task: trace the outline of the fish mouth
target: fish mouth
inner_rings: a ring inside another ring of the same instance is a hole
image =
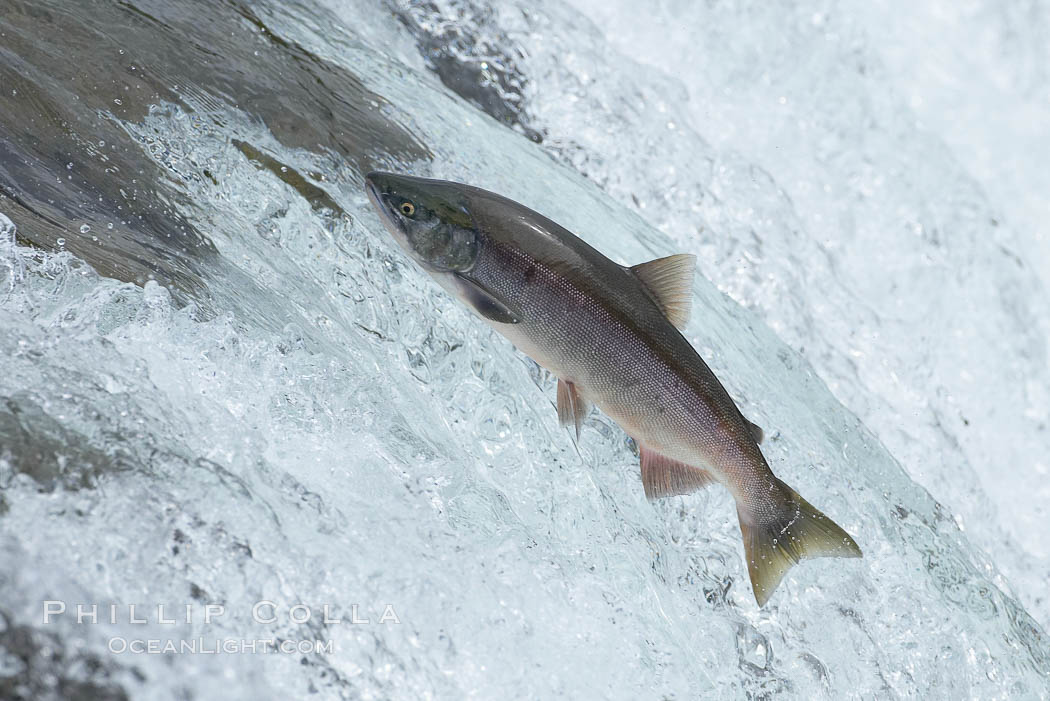
[[[375,182],[374,177],[377,173],[373,172],[365,175],[365,188],[367,196],[375,208],[381,213],[383,213],[384,208],[382,204],[381,194]]]
[[[382,172],[369,172],[365,177],[365,188],[366,194],[373,206],[382,225],[401,247],[407,252],[409,256],[415,258],[408,240],[408,236],[394,214],[383,200],[383,192],[380,184],[385,176]]]
[[[376,211],[381,222],[388,231],[397,238],[403,235],[394,217],[383,200],[383,193],[376,181],[383,177],[383,173],[371,172],[365,176],[365,187],[366,195]]]

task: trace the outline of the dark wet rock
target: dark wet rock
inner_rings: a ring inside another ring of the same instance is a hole
[[[91,486],[100,473],[119,469],[118,462],[108,455],[92,446],[87,437],[62,425],[41,407],[26,396],[15,397],[0,397],[0,458],[6,470],[27,475],[37,483],[42,491],[51,491],[57,488],[78,489]],[[11,476],[0,473],[0,489],[5,487]]]
[[[141,675],[135,670],[128,670],[117,664],[110,658],[104,659],[77,646],[67,645],[57,634],[28,626],[14,624],[8,611],[0,607],[0,656],[3,660],[3,672],[0,676],[0,698],[12,701],[44,701],[48,700],[83,701],[124,701],[130,697],[118,679],[129,674],[137,681],[141,681]]]
[[[0,206],[19,227],[20,240],[48,249],[60,248],[59,242],[107,276],[140,283],[152,278],[189,296],[201,297],[205,290],[203,262],[216,254],[211,242],[169,204],[180,200],[166,177],[121,127],[120,119],[142,119],[150,103],[174,97],[166,87],[148,84],[114,38],[108,38],[101,24],[41,3],[7,2],[0,18],[3,46],[0,50],[0,120],[5,130],[0,142]]]
[[[260,150],[251,144],[234,138],[232,142],[235,147],[259,168],[267,170],[288,185],[303,197],[315,211],[329,210],[332,214],[345,215],[344,211],[325,190],[318,186],[315,181],[322,179],[321,174],[313,174],[309,177],[304,176],[291,166],[287,165],[270,155]]]
[[[233,136],[229,115],[235,109],[264,126],[281,146],[330,156],[356,174],[393,161],[407,162],[431,157],[426,146],[386,115],[387,101],[366,89],[356,75],[272,31],[258,11],[241,2],[169,2],[165,0],[87,0],[75,4],[59,0],[4,0],[0,23],[0,208],[18,225],[20,242],[48,249],[65,247],[104,275],[141,284],[151,278],[172,289],[178,301],[194,301],[207,308],[208,278],[228,272],[201,222],[207,221],[187,187],[219,187],[219,180],[202,164],[191,163],[177,172],[163,166],[126,127],[140,123],[160,105],[175,105],[208,127]],[[312,203],[335,209],[324,189],[302,177],[291,185]]]
[[[490,7],[481,7],[466,3],[457,6],[461,16],[447,17],[440,7],[432,2],[412,3],[390,0],[389,4],[395,15],[414,37],[418,48],[427,65],[449,89],[498,121],[514,128],[537,143],[543,140],[542,132],[531,126],[526,109],[525,89],[529,80],[517,66],[515,44],[498,25]]]

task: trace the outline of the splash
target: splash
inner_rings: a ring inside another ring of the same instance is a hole
[[[5,655],[0,687],[60,698],[77,688],[96,698],[427,697],[963,696],[1016,697],[1044,694],[1050,646],[1001,573],[1024,559],[1017,541],[990,560],[979,532],[1005,528],[995,499],[944,486],[960,452],[978,471],[987,443],[965,443],[941,459],[946,434],[893,432],[914,402],[943,420],[952,399],[928,390],[961,366],[957,355],[935,358],[935,341],[915,342],[918,313],[888,311],[889,279],[907,278],[923,255],[939,255],[935,277],[901,286],[901,300],[931,294],[945,326],[969,309],[998,354],[1018,325],[982,287],[1011,284],[1022,301],[1035,284],[999,257],[986,270],[966,261],[989,253],[986,199],[958,176],[970,228],[915,249],[916,228],[881,240],[885,258],[902,258],[879,275],[859,266],[870,248],[830,244],[828,222],[854,216],[850,242],[875,240],[865,217],[901,197],[900,227],[927,197],[926,221],[956,230],[937,174],[960,172],[950,154],[900,131],[898,122],[793,145],[807,156],[795,171],[773,135],[755,141],[761,113],[742,120],[759,87],[738,100],[710,98],[772,60],[753,53],[772,17],[733,15],[742,49],[707,61],[709,95],[644,63],[661,63],[655,41],[624,45],[626,10],[544,3],[493,9],[482,27],[524,48],[512,53],[523,118],[508,128],[453,92],[428,67],[412,24],[357,4],[208,6],[227,63],[180,62],[150,47],[178,41],[190,21],[165,3],[135,2],[114,18],[130,29],[111,45],[84,43],[82,62],[124,61],[170,88],[132,98],[133,78],[107,86],[85,107],[48,78],[49,58],[20,47],[42,99],[7,102],[5,117],[71,139],[59,155],[18,137],[37,170],[2,171],[0,284],[0,647]],[[751,598],[730,498],[717,491],[650,504],[641,492],[636,457],[623,433],[600,415],[585,422],[578,447],[556,422],[553,380],[446,297],[389,242],[361,191],[361,169],[376,166],[468,180],[547,213],[623,264],[687,249],[705,262],[687,335],[751,416],[769,430],[767,454],[776,472],[858,537],[864,560],[808,562],[797,568],[764,611]],[[293,121],[268,102],[229,92],[236,73],[276,66],[270,87],[298,109]],[[14,10],[1,20],[13,46],[26,47],[48,22]],[[878,173],[924,157],[926,172],[879,195]],[[839,110],[814,98],[782,118],[822,124]],[[787,94],[789,106],[840,57],[834,49]],[[194,643],[196,652],[134,652],[119,641]],[[272,640],[276,651],[201,653],[218,643]],[[961,260],[980,285],[960,296],[949,271]],[[776,46],[786,66],[810,36],[800,29]],[[78,31],[98,31],[97,19],[73,11],[54,15]],[[899,363],[893,392],[877,372],[879,354]],[[856,115],[885,118],[892,110],[860,100]],[[487,46],[462,26],[455,51]],[[65,132],[42,103],[70,111]],[[97,620],[77,620],[76,605],[96,606]],[[717,17],[700,45],[715,54]],[[863,179],[857,154],[879,156]],[[44,601],[67,604],[45,623]],[[728,136],[711,126],[735,120],[739,130]],[[520,132],[523,124],[543,135],[539,145]],[[726,112],[704,120],[701,103]]]

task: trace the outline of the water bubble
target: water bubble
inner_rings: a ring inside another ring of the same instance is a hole
[[[79,231],[84,234],[88,233],[91,229],[91,228],[88,224],[84,224],[80,227]]]
[[[64,246],[66,242],[65,238],[61,237],[57,239],[57,245],[60,246]]]

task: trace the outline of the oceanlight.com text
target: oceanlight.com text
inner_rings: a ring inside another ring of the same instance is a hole
[[[108,640],[108,650],[115,654],[330,654],[334,652],[334,641],[306,640],[255,639],[209,639],[205,638],[185,639],[158,639],[126,638],[119,635]]]

